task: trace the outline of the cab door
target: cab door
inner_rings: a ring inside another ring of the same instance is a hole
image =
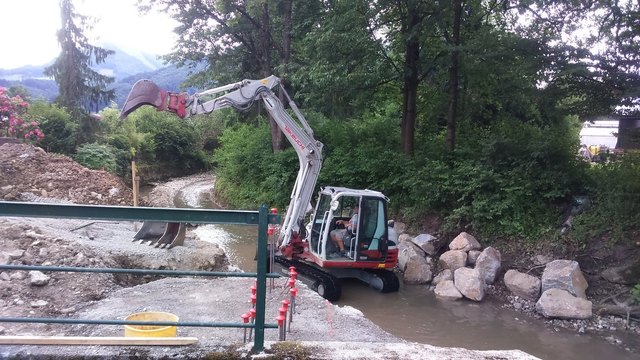
[[[360,213],[359,226],[357,234],[358,251],[356,260],[371,261],[380,261],[386,259],[388,247],[388,239],[387,216],[386,200],[375,197],[362,197],[360,204]]]

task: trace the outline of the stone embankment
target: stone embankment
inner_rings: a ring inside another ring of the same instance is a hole
[[[399,234],[399,267],[404,275],[404,283],[409,284],[430,286],[437,297],[449,300],[461,300],[482,301],[487,294],[491,293],[504,300],[507,305],[535,317],[545,319],[556,325],[581,332],[607,330],[623,330],[640,335],[640,327],[637,322],[629,321],[629,316],[639,307],[631,305],[628,295],[626,302],[617,301],[616,306],[607,308],[619,311],[618,317],[607,316],[599,314],[605,306],[600,305],[596,308],[593,301],[588,298],[588,283],[577,261],[564,259],[553,260],[548,257],[539,255],[534,257],[535,268],[544,268],[540,277],[513,268],[504,270],[501,252],[492,247],[483,248],[475,237],[465,232],[461,233],[448,244],[443,244],[435,237],[428,234],[421,234],[414,237],[404,232],[405,224],[396,223],[396,230]],[[627,279],[629,284],[640,283],[640,279],[629,280],[629,266],[620,266],[603,270],[602,279]],[[623,296],[624,291],[615,295]],[[600,299],[600,304],[608,299]],[[613,275],[622,272],[626,275]],[[625,294],[629,294],[628,287]]]

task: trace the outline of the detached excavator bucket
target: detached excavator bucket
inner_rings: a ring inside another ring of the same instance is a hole
[[[186,228],[184,223],[167,223],[164,234],[162,236],[155,245],[155,247],[165,248],[169,249],[175,246],[179,246],[184,244],[184,240],[186,232]]]
[[[146,222],[144,222],[141,228],[134,236],[133,241],[138,241],[142,244],[149,242],[149,245],[154,245],[155,247],[168,248],[183,245],[186,233],[186,229],[185,224],[181,223]]]
[[[155,107],[159,110],[163,110],[167,92],[161,89],[153,82],[149,80],[144,79],[136,82],[130,92],[125,102],[120,114],[120,118],[123,119],[142,105],[151,105]]]

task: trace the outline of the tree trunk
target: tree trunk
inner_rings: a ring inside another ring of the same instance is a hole
[[[459,91],[458,87],[459,71],[459,57],[460,35],[460,30],[462,3],[462,0],[454,0],[453,3],[454,8],[453,31],[453,49],[451,55],[451,64],[449,70],[448,108],[447,117],[447,123],[446,144],[448,151],[453,151],[455,148],[456,134],[457,112]]]
[[[419,81],[419,60],[420,48],[418,32],[418,27],[420,20],[416,9],[408,8],[408,15],[407,25],[405,29],[405,35],[407,39],[406,46],[405,62],[403,96],[403,116],[401,126],[401,133],[402,149],[405,154],[412,155],[414,151],[414,146],[415,128],[417,113],[417,93]]]
[[[271,60],[271,47],[270,34],[269,32],[271,28],[270,23],[269,10],[268,3],[265,1],[263,5],[262,24],[262,47],[263,52],[262,67],[263,77],[270,76],[272,71]],[[269,120],[271,136],[272,148],[272,152],[278,152],[284,150],[284,135],[273,118],[269,115]]]

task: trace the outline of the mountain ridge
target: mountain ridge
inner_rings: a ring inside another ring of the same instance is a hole
[[[114,78],[115,80],[108,89],[114,89],[116,94],[115,102],[121,106],[133,84],[140,79],[149,79],[157,83],[160,87],[173,91],[178,91],[182,82],[189,74],[187,69],[165,64],[156,55],[143,53],[132,54],[107,43],[104,48],[112,50],[116,53],[107,57],[103,63],[91,67],[100,73]],[[53,59],[44,65],[28,65],[11,69],[0,69],[0,86],[8,88],[14,86],[23,86],[32,98],[51,102],[58,96],[58,87],[54,80],[44,75],[44,69],[56,60]]]

